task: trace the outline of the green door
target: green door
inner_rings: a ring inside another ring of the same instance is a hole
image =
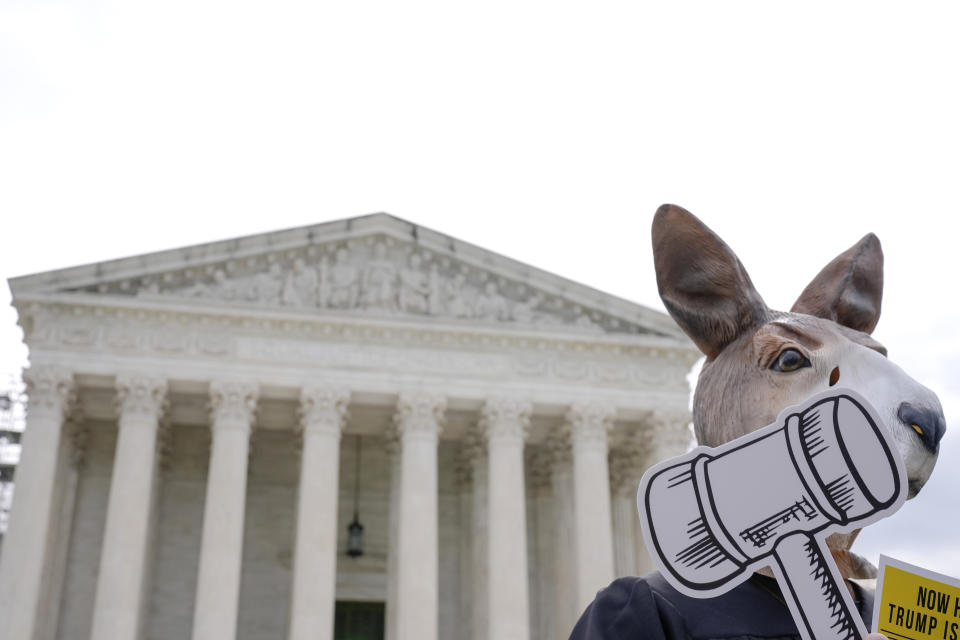
[[[336,601],[335,613],[334,640],[383,640],[385,624],[385,604],[381,602]]]

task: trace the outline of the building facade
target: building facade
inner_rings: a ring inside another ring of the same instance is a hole
[[[639,476],[651,462],[684,452],[690,444],[687,373],[699,354],[666,316],[382,213],[369,216],[21,277],[10,282],[32,363],[25,373],[29,402],[12,510],[0,557],[0,640],[242,639],[372,638],[396,640],[565,639],[582,608],[614,577],[650,569],[637,521],[635,494]],[[364,527],[351,541],[348,524]]]

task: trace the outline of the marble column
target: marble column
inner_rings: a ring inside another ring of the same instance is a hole
[[[52,547],[52,560],[49,576],[49,587],[44,587],[43,593],[47,594],[46,602],[41,604],[40,615],[41,619],[36,636],[37,640],[54,640],[58,630],[73,525],[80,471],[84,464],[89,429],[85,423],[82,410],[77,406],[68,418],[65,427],[65,434],[70,441],[62,449],[61,462],[58,464],[64,475],[57,518],[57,529]]]
[[[236,634],[241,568],[249,443],[259,387],[254,383],[233,381],[216,381],[210,384],[212,441],[205,502],[193,627],[193,640],[210,640],[233,639]]]
[[[636,497],[641,471],[641,459],[637,454],[636,447],[625,441],[612,450],[609,457],[614,557],[614,567],[617,577],[635,575],[637,570],[636,530],[639,526],[639,516],[636,504]]]
[[[693,436],[689,426],[691,417],[689,411],[683,408],[656,410],[644,421],[643,429],[638,435],[642,468],[641,473],[655,463],[684,454],[693,444]],[[638,576],[657,569],[645,544],[641,528],[637,526],[635,532],[636,559]]]
[[[300,422],[302,434],[301,462],[291,601],[290,640],[330,640],[333,636],[337,554],[337,513],[339,486],[339,462],[341,434],[345,424],[350,393],[346,390],[307,386],[301,391]]]
[[[577,565],[575,561],[576,548],[575,541],[575,517],[572,462],[569,435],[565,430],[551,435],[546,443],[551,467],[551,488],[553,508],[553,520],[551,524],[554,534],[554,575],[555,579],[552,590],[555,617],[554,640],[566,640],[569,636],[580,612],[577,608],[576,592],[577,582]]]
[[[472,515],[472,548],[471,565],[473,602],[472,629],[474,640],[487,640],[489,633],[489,467],[487,459],[486,443],[480,434],[475,431],[470,436],[473,444],[472,473],[473,494]]]
[[[646,544],[641,528],[638,526],[634,532],[636,574],[641,576],[656,570],[656,566],[653,561]]]
[[[647,466],[686,453],[694,443],[693,438],[693,433],[690,427],[691,415],[689,411],[684,408],[657,410],[647,422],[647,437],[646,442]]]
[[[398,523],[399,537],[398,545],[396,635],[397,640],[438,640],[438,584],[438,448],[439,434],[443,425],[446,400],[442,395],[425,392],[403,392],[398,399],[395,423],[401,439],[401,488]]]
[[[481,429],[486,437],[488,450],[489,536],[488,562],[489,570],[489,638],[499,640],[528,640],[530,633],[530,619],[528,581],[526,489],[524,475],[524,444],[532,407],[529,401],[504,397],[487,400],[482,410]]]
[[[553,512],[554,502],[551,489],[552,475],[550,451],[542,446],[534,449],[528,466],[533,494],[534,505],[536,541],[535,547],[535,584],[531,593],[533,599],[531,604],[534,609],[535,632],[534,637],[539,639],[550,640],[557,636],[556,625],[557,613],[555,609],[556,555],[554,548],[555,525]]]
[[[468,437],[462,440],[456,463],[456,473],[458,492],[459,536],[459,547],[458,554],[459,576],[458,631],[457,640],[473,640],[473,616],[475,612],[473,588],[473,522],[473,460],[476,454],[476,447],[474,439]]]
[[[95,596],[91,640],[135,640],[139,634],[144,603],[145,586],[157,464],[157,437],[159,420],[165,409],[166,379],[136,374],[120,374],[116,379],[118,420],[118,434],[108,500],[108,506]]]
[[[575,524],[575,561],[577,569],[576,609],[581,610],[593,600],[598,590],[607,586],[614,578],[612,533],[607,436],[614,417],[614,408],[598,403],[584,403],[572,406],[567,414],[567,421],[570,428],[573,464]]]
[[[58,503],[56,494],[58,462],[60,458],[65,419],[75,398],[72,374],[57,367],[36,366],[24,371],[29,400],[26,428],[23,435],[21,454],[15,477],[16,491],[0,560],[0,638],[32,640],[37,632],[39,607],[43,597],[44,575],[51,561],[49,540],[54,528],[54,512]]]
[[[385,640],[396,640],[397,636],[398,581],[399,527],[400,493],[401,489],[401,470],[400,439],[394,424],[387,428],[385,436],[385,446],[389,461],[390,485],[389,492],[387,576],[386,618],[385,625]]]

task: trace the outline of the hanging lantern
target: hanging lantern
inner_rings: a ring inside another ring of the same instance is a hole
[[[351,557],[358,557],[363,555],[363,536],[364,526],[360,523],[355,513],[353,521],[348,526],[348,544],[347,555]]]
[[[354,497],[354,513],[352,522],[348,526],[348,536],[347,555],[355,558],[363,555],[363,536],[364,526],[360,523],[358,514],[359,506],[359,489],[361,453],[361,438],[357,434],[356,441],[355,476]]]

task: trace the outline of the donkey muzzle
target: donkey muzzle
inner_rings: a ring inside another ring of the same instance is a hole
[[[909,428],[916,432],[924,446],[932,453],[937,454],[939,443],[945,432],[946,427],[943,413],[939,410],[914,405],[908,402],[904,402],[899,407],[897,413],[898,418]]]

